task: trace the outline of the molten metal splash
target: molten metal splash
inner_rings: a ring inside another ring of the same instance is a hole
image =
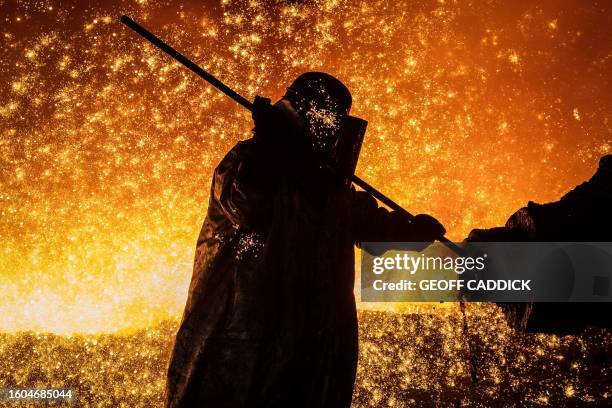
[[[0,74],[6,86],[0,87],[0,235],[2,242],[0,331],[37,330],[64,333],[107,332],[149,326],[167,318],[176,319],[184,306],[194,243],[206,209],[210,179],[214,166],[237,140],[248,137],[251,124],[248,114],[120,25],[117,18],[126,12],[250,98],[257,94],[278,97],[300,72],[319,69],[337,75],[353,91],[354,113],[371,123],[357,173],[414,212],[429,212],[441,219],[456,240],[473,228],[503,224],[506,216],[529,200],[550,201],[591,174],[600,155],[611,151],[610,129],[609,46],[612,15],[606,5],[588,6],[581,1],[522,5],[511,2],[488,2],[477,5],[451,1],[308,1],[302,2],[228,1],[201,6],[153,1],[111,1],[89,6],[51,1],[2,1]]]
[[[474,384],[470,378],[465,338],[461,332],[461,320],[454,314],[412,315],[361,311],[359,315],[360,325],[360,351],[357,378],[353,400],[353,408],[378,407],[408,407],[575,406],[608,406],[612,403],[611,368],[604,361],[612,357],[609,345],[612,340],[611,333],[591,329],[581,336],[552,336],[517,334],[504,327],[500,314],[490,307],[481,307],[475,315],[468,306],[473,349],[478,352],[478,373],[480,380]],[[28,333],[0,334],[0,383],[5,387],[24,385],[35,387],[61,386],[75,388],[77,396],[76,406],[96,406],[161,407],[167,363],[177,322],[165,322],[157,326],[122,335],[79,335],[71,337]],[[37,408],[40,403],[19,406]]]

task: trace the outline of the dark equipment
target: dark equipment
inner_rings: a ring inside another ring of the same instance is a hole
[[[254,104],[230,88],[218,79],[197,65],[143,27],[127,16],[123,15],[120,20],[124,24],[143,37],[186,67],[247,109],[253,112]],[[340,143],[335,147],[338,152],[338,157],[351,158],[343,168],[337,168],[334,163],[327,165],[338,175],[347,178],[347,183],[353,183],[393,210],[403,213],[410,217],[414,217],[408,211],[369,184],[354,174],[359,150],[345,147],[352,145],[348,143]],[[344,137],[358,138],[353,145],[361,147],[367,124],[365,120],[346,115],[340,131],[342,134],[340,140]],[[456,254],[463,254],[463,250],[444,236],[437,239],[443,243]]]

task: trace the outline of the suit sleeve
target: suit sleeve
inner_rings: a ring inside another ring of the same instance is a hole
[[[377,201],[366,192],[352,190],[352,223],[355,242],[360,248],[362,242],[431,242],[430,238],[415,228],[411,221],[411,218],[397,211],[390,211],[383,207],[379,207]]]
[[[271,215],[273,199],[278,185],[279,173],[274,164],[274,158],[258,147],[252,138],[251,140],[240,143],[228,153],[215,170],[212,186],[212,194],[211,199],[215,200],[225,215],[233,225],[257,230],[265,226]]]

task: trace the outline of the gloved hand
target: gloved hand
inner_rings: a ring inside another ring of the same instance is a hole
[[[301,130],[298,116],[296,112],[292,110],[291,106],[287,106],[282,100],[272,105],[270,99],[256,96],[253,103],[252,117],[255,124],[255,136],[266,141],[279,142],[288,142],[291,136],[296,136]]]
[[[275,117],[280,113],[271,105],[271,100],[267,98],[256,96],[253,103],[252,117],[255,125],[255,132],[261,136],[265,134],[269,134],[274,128]]]
[[[445,229],[439,221],[433,217],[427,214],[419,214],[414,217],[411,222],[412,229],[414,233],[415,237],[419,237],[419,239],[425,242],[431,242],[442,237],[446,233]]]

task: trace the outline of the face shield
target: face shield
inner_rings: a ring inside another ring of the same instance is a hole
[[[335,145],[343,118],[348,114],[352,102],[350,92],[340,81],[328,74],[316,72],[309,72],[299,76],[289,87],[284,97],[289,100],[304,122],[306,132],[316,150],[326,153]]]
[[[346,115],[343,120],[338,131],[338,136],[330,154],[332,162],[343,177],[344,181],[348,187],[351,183],[350,178],[355,172],[362,144],[366,131],[367,125],[367,121],[350,115]]]
[[[328,74],[317,72],[309,72],[299,76],[287,90],[284,99],[289,100],[297,113],[302,119],[305,132],[314,149],[328,157],[342,175],[348,180],[348,176],[352,175],[356,166],[367,123],[363,120],[349,115],[352,99],[350,92],[339,80]]]

